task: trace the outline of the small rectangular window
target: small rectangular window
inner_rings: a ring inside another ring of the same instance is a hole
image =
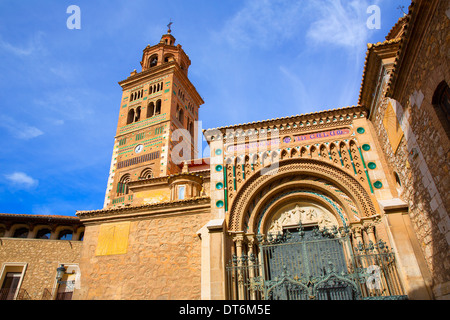
[[[181,185],[183,186],[178,186],[178,199],[181,200],[185,199],[185,185]]]
[[[27,263],[5,263],[0,273],[0,300],[14,300],[19,293],[22,281],[26,267]]]
[[[122,138],[124,139],[120,139],[119,142],[119,146],[122,146],[126,144],[126,138]]]

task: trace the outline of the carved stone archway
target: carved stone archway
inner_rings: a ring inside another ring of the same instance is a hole
[[[275,181],[281,185],[276,187],[270,186],[262,189],[259,193],[255,194],[255,199],[251,202],[256,204],[251,205],[245,215],[244,219],[244,230],[248,233],[253,234],[266,233],[269,222],[273,215],[277,212],[284,206],[300,201],[311,204],[314,203],[331,213],[336,219],[339,226],[345,226],[358,221],[356,218],[348,216],[348,212],[352,211],[351,207],[330,190],[331,185],[323,182],[312,181],[301,176],[299,177],[292,177],[292,181],[287,182],[283,179]]]
[[[359,217],[370,217],[376,215],[378,210],[376,202],[372,198],[368,191],[353,177],[344,171],[330,164],[323,161],[311,159],[288,159],[279,162],[279,167],[271,170],[262,175],[261,171],[255,174],[244,183],[238,192],[231,206],[230,214],[227,217],[228,230],[236,232],[246,232],[245,226],[248,215],[261,214],[256,210],[249,213],[249,208],[255,201],[255,195],[261,190],[265,188],[269,189],[274,182],[283,178],[294,179],[299,176],[321,179],[336,187],[343,195],[352,201],[356,207],[356,210]],[[311,187],[314,191],[317,189],[312,180]],[[328,192],[329,196],[333,197],[332,193]],[[344,200],[340,202],[344,205]],[[352,215],[348,211],[347,215]]]

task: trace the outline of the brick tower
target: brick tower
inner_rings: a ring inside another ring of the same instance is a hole
[[[104,207],[113,207],[132,204],[132,195],[129,190],[128,183],[133,181],[166,176],[180,172],[180,157],[187,159],[195,159],[198,154],[196,125],[199,108],[204,102],[188,78],[188,69],[191,62],[180,44],[175,45],[175,39],[171,32],[169,23],[169,30],[162,37],[159,43],[152,46],[148,45],[143,51],[141,66],[141,72],[133,71],[128,78],[118,83],[123,91],[110,171],[105,198]],[[180,142],[184,143],[184,151],[173,156],[178,149],[176,145]]]

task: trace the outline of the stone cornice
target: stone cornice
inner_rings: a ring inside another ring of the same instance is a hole
[[[119,82],[118,83],[124,90],[128,90],[142,82],[144,80],[149,80],[156,77],[161,77],[172,73],[176,76],[177,80],[181,82],[185,88],[189,91],[190,96],[199,107],[205,102],[189,79],[181,69],[176,61],[172,61],[153,67],[152,68],[135,74],[130,76],[126,79]]]
[[[168,74],[168,71],[174,72],[175,67],[176,69],[177,63],[175,62],[169,62],[156,66],[148,70],[143,71],[130,76],[127,78],[117,83],[124,89],[122,90],[127,90],[138,84],[138,82],[142,82],[142,80],[148,78],[148,79],[163,76]]]
[[[268,129],[277,128],[284,129],[288,127],[308,127],[312,128],[315,126],[319,126],[328,123],[339,123],[339,121],[346,121],[352,119],[355,114],[358,117],[366,117],[368,111],[362,106],[354,106],[350,107],[344,107],[344,108],[328,110],[281,118],[258,121],[211,129],[203,130],[203,134],[208,138],[208,137],[217,135],[218,131],[222,134],[228,133],[226,130],[238,132],[249,131],[255,128],[270,128]]]
[[[407,19],[407,17],[405,14],[404,16],[400,18],[397,22],[391,29],[387,36],[385,37],[387,41],[388,40],[399,38],[400,38],[403,33],[402,34],[402,30]]]
[[[139,218],[147,216],[175,214],[182,214],[193,213],[210,208],[210,197],[199,197],[182,200],[172,201],[167,201],[153,204],[149,204],[138,206],[133,206],[117,208],[113,208],[89,211],[77,211],[77,215],[84,224],[93,222],[93,223],[106,220],[128,219],[133,218]]]
[[[146,186],[150,185],[152,186],[163,185],[167,185],[169,176],[164,176],[162,177],[158,177],[154,178],[144,179],[134,181],[130,181],[128,184],[130,188],[133,188]]]
[[[170,183],[169,181],[175,179],[173,178],[179,176],[183,175],[183,173],[179,173],[177,174],[164,176],[162,177],[158,177],[146,179],[142,179],[134,181],[129,182],[128,184],[130,188],[130,189],[134,189],[151,186],[157,186],[166,185],[166,186]],[[210,173],[210,169],[205,169],[207,170],[203,170],[195,171],[187,173],[188,175],[200,177],[203,179],[209,179]]]
[[[168,182],[170,184],[179,181],[191,180],[196,182],[200,184],[203,182],[203,176],[194,172],[195,173],[189,173],[191,172],[187,173],[181,173],[175,174],[169,177]]]
[[[413,0],[409,8],[409,12],[405,19],[404,33],[402,34],[400,45],[391,76],[388,83],[386,96],[398,100],[400,100],[403,95],[403,91],[410,73],[414,65],[414,62],[418,56],[421,44],[424,40],[424,36],[430,26],[430,22],[440,0]]]
[[[364,66],[362,80],[359,97],[358,104],[370,108],[373,98],[372,94],[377,86],[380,69],[381,60],[388,58],[394,58],[397,54],[401,40],[402,39],[391,39],[393,40],[388,40],[374,44],[368,44],[368,48],[365,60],[365,64]]]
[[[50,223],[72,225],[80,225],[81,223],[79,217],[73,216],[46,215],[17,214],[8,214],[0,213],[0,223],[8,221],[8,222],[19,223],[28,223],[32,222],[38,224],[46,224]]]
[[[255,128],[259,129],[264,129],[264,132],[261,130],[257,133],[267,133],[268,129],[277,130],[279,134],[288,134],[297,131],[304,131],[319,130],[327,128],[350,125],[355,118],[363,118],[367,116],[367,111],[365,107],[361,106],[353,106],[339,109],[335,109],[282,118],[267,120],[211,129],[205,130],[202,132],[209,143],[212,137],[221,139],[224,135],[228,138],[238,138],[238,141],[248,138],[256,138],[257,134],[253,133]]]

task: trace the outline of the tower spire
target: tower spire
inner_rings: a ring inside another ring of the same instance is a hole
[[[175,39],[176,40],[171,33],[171,26],[173,23],[170,18],[170,21],[168,25],[167,26],[168,28],[167,33],[162,36],[160,43],[168,45],[172,45],[172,47],[175,43]]]

